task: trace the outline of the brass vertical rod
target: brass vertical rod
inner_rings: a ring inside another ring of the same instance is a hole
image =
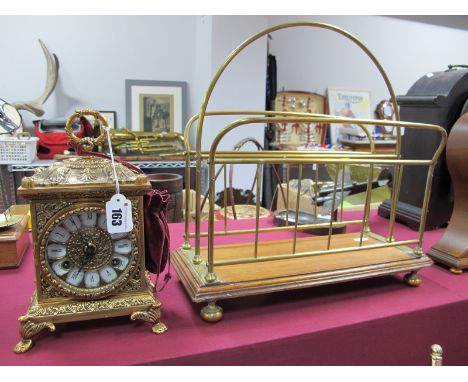
[[[423,238],[426,222],[427,217],[427,213],[432,185],[432,181],[435,164],[431,164],[428,169],[428,172],[426,182],[425,193],[421,213],[421,219],[419,229],[419,236],[418,241],[419,241],[417,250],[417,254],[422,255],[422,246]]]
[[[395,151],[396,156],[397,154],[398,159],[401,159],[401,127],[399,126],[396,127],[397,131],[396,144]],[[395,116],[397,121],[400,121],[399,110],[398,105],[395,106],[395,104],[394,104]]]
[[[195,258],[198,259],[201,257],[200,250],[200,245],[201,241],[200,239],[201,225],[200,227],[201,221],[201,178],[201,156],[199,152],[197,152],[196,157],[196,161],[195,190],[195,235],[196,233],[195,240]]]
[[[319,177],[319,165],[318,163],[314,163],[313,166],[315,167],[314,182],[314,198],[315,200],[313,208],[314,208],[314,223],[317,223],[317,201],[319,189],[318,185]]]
[[[344,190],[345,172],[345,168],[346,164],[343,163],[342,168],[341,187],[341,194],[340,213],[340,220],[342,221],[344,220],[343,216],[344,204]]]
[[[226,165],[223,165],[224,169],[223,173],[224,177],[224,230],[226,233],[227,229],[227,217],[228,213],[227,206],[227,178]],[[231,201],[232,205],[234,202],[235,201]]]
[[[370,163],[369,167],[368,184],[367,183],[366,195],[365,206],[362,226],[361,227],[359,246],[362,246],[363,237],[364,233],[369,231],[369,218],[370,208],[371,196],[373,177],[373,173],[374,165]]]
[[[327,244],[327,250],[329,250],[331,245],[332,229],[333,227],[334,215],[336,204],[336,199],[337,185],[339,169],[340,165],[338,163],[335,167],[334,187],[333,189],[332,204],[330,214],[330,220],[328,233]]]
[[[190,186],[191,182],[190,173],[191,168],[190,167],[190,150],[188,144],[186,144],[185,167],[185,221],[184,219],[185,227],[185,235],[183,247],[185,249],[190,249],[191,245],[189,240],[190,234],[190,217],[191,219],[190,212],[190,191],[191,187]]]
[[[186,186],[185,195],[185,236],[184,240],[183,249],[191,249],[191,245],[189,240],[190,236],[190,222],[191,218],[190,211],[190,204],[191,178],[190,170],[191,158],[190,131],[193,124],[198,117],[194,115],[187,123],[185,127],[184,133],[185,155],[185,188]]]
[[[388,242],[392,242],[394,239],[393,235],[394,233],[394,227],[396,216],[396,212],[399,196],[401,185],[403,169],[403,165],[395,165],[395,171],[394,176],[395,180],[392,186],[392,195],[391,203],[392,201],[390,216]]]
[[[212,161],[209,164],[209,204],[208,227],[208,260],[207,264],[208,270],[208,275],[213,275],[214,271],[214,209],[215,187],[215,165]],[[197,235],[198,240],[200,240],[200,232]]]
[[[277,188],[274,193],[278,195],[279,198],[280,194],[284,204],[286,201],[286,199],[285,194],[283,188],[283,181],[284,180],[280,179],[276,166],[273,164],[271,167],[271,168],[276,179],[279,183],[279,193]],[[274,197],[273,195],[272,201],[271,208],[272,206]],[[272,210],[272,208],[269,209]],[[265,168],[264,166],[263,169]]]
[[[287,182],[286,189],[286,204],[285,208],[286,210],[286,226],[290,225],[289,224],[289,190],[290,172],[290,164],[287,164],[286,175],[286,184]]]
[[[207,199],[208,199],[208,193],[206,193],[203,198],[201,202],[201,212],[203,209],[205,204]],[[215,176],[215,180],[217,180],[219,175],[226,165],[224,164],[220,167],[219,167],[218,171],[217,171]]]
[[[254,258],[258,258],[258,248],[259,228],[260,203],[261,195],[260,196],[261,191],[261,173],[262,165],[257,163],[256,178],[256,222],[255,239],[254,254]]]
[[[298,173],[297,194],[296,200],[295,215],[294,235],[293,244],[293,248],[292,253],[295,254],[296,250],[297,232],[298,220],[299,220],[298,216],[299,212],[299,207],[301,191],[302,173],[302,164],[298,164]]]

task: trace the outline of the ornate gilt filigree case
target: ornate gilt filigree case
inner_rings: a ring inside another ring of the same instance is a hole
[[[120,191],[132,204],[133,230],[128,233],[110,234],[106,230],[105,204],[116,193],[112,164],[108,159],[91,156],[68,158],[47,168],[39,168],[33,176],[24,178],[17,194],[31,201],[31,211],[36,279],[36,288],[28,312],[19,319],[22,339],[15,348],[16,353],[26,352],[32,345],[32,336],[44,328],[54,331],[56,323],[130,315],[132,320],[142,319],[153,323],[153,331],[157,333],[165,331],[165,326],[159,320],[160,313],[159,309],[160,303],[153,295],[153,287],[145,270],[143,212],[143,196],[151,186],[145,176],[116,163],[116,170],[120,185]]]

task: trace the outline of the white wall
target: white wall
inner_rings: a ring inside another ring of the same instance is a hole
[[[229,65],[221,76],[213,92],[208,105],[208,110],[265,110],[266,64],[266,39],[262,38],[244,49]],[[267,18],[263,16],[214,16],[212,20],[212,37],[211,78],[234,49],[252,35],[267,27]],[[264,124],[242,126],[227,134],[218,147],[225,150],[231,150],[235,144],[245,137],[253,137],[263,145],[264,133]],[[210,117],[203,126],[203,148],[208,150],[217,133],[232,120],[240,117]],[[236,188],[250,189],[255,175],[255,165],[236,165],[234,169],[234,184]],[[217,183],[217,192],[223,188],[223,177],[221,176]],[[249,144],[243,149],[251,150],[256,148]]]
[[[213,27],[212,16],[201,16],[196,18],[196,25],[194,63],[194,76],[192,90],[194,102],[193,107],[193,112],[190,116],[198,112],[204,96],[205,91],[208,86],[212,76],[212,29]],[[196,136],[193,133],[192,137]]]
[[[350,32],[362,41],[375,55],[386,71],[397,95],[406,93],[414,82],[428,72],[445,70],[448,64],[468,64],[468,17],[464,17],[465,28],[461,28],[463,16],[454,16],[453,21],[459,28],[450,27],[451,16],[414,17],[406,18],[375,16],[269,16],[269,26],[292,21],[317,21],[335,25]],[[316,28],[301,28],[275,32],[270,45],[270,51],[277,56],[278,70],[278,89],[312,91],[324,95],[328,87],[372,90],[372,111],[379,101],[389,97],[385,84],[367,57],[356,45],[337,33]],[[426,23],[415,21],[419,19],[432,22]]]
[[[267,16],[0,16],[0,34],[11,37],[2,41],[2,51],[13,52],[7,59],[0,60],[0,97],[10,102],[36,99],[42,92],[46,76],[46,63],[36,38],[41,38],[52,52],[58,56],[60,62],[59,79],[55,90],[44,106],[45,114],[42,118],[66,117],[79,108],[92,108],[98,110],[116,110],[118,126],[125,126],[126,117],[125,94],[125,79],[184,81],[188,83],[188,117],[198,112],[206,89],[214,74],[230,52],[251,35],[267,26]],[[221,77],[208,106],[208,110],[249,109],[263,109],[265,93],[266,42],[265,38],[240,54]],[[263,143],[263,127],[259,126],[254,130],[248,128],[232,133],[220,146],[230,150],[237,141],[248,134]],[[207,122],[202,147],[208,148],[214,136],[231,119],[218,117],[215,121]],[[36,117],[22,110],[25,125],[30,126]],[[253,176],[249,172],[246,186],[241,180],[239,187],[249,187]]]
[[[125,125],[125,79],[171,80],[188,82],[188,116],[198,112],[204,92],[212,76],[228,54],[247,37],[263,28],[286,21],[313,20],[330,23],[346,29],[362,40],[374,53],[387,71],[397,94],[405,94],[411,85],[426,72],[444,69],[448,63],[468,63],[468,24],[463,30],[463,16],[435,16],[420,18],[431,23],[417,23],[417,17],[402,18],[375,16],[0,16],[0,33],[8,38],[2,38],[2,59],[0,63],[0,97],[11,102],[36,98],[42,92],[45,80],[45,60],[36,38],[41,38],[53,53],[57,54],[61,64],[57,88],[45,105],[45,118],[67,116],[76,108],[85,106],[103,110],[116,110],[119,125]],[[270,47],[271,52],[278,56],[278,88],[307,90],[324,93],[327,87],[363,88],[372,90],[374,104],[387,96],[384,84],[368,59],[354,45],[335,33],[311,28],[274,32]],[[265,41],[263,40],[241,54],[222,77],[209,105],[209,109],[244,108],[263,108],[265,76]],[[31,125],[32,115],[22,111],[27,125]],[[231,147],[238,138],[233,136],[226,145]],[[458,28],[450,28],[451,19]]]
[[[159,80],[168,81],[185,81],[189,83],[188,111],[190,116],[194,110],[194,93],[190,85],[193,84],[194,66],[196,16],[0,16],[0,34],[4,37],[1,44],[3,53],[0,62],[0,97],[10,102],[35,99],[42,93],[46,76],[46,66],[44,57],[36,38],[41,38],[51,51],[57,55],[60,61],[59,80],[54,92],[45,104],[45,118],[65,117],[72,113],[76,108],[89,107],[99,110],[116,110],[119,127],[125,125],[125,79]],[[36,118],[28,112],[22,112],[26,125],[31,125],[31,120]]]
[[[411,85],[426,72],[445,69],[449,63],[468,63],[468,27],[463,29],[463,16],[455,18],[458,28],[450,28],[450,16],[426,18],[430,23],[420,23],[411,18],[372,16],[0,16],[0,32],[2,36],[2,58],[0,62],[0,97],[12,102],[33,99],[41,94],[45,80],[45,60],[36,38],[41,38],[60,59],[59,81],[55,91],[45,105],[45,118],[66,117],[77,108],[90,107],[100,110],[116,110],[118,125],[125,125],[125,79],[184,81],[188,83],[188,115],[197,114],[210,79],[232,50],[253,34],[267,27],[288,21],[313,20],[334,24],[354,34],[372,50],[387,72],[397,94],[405,94]],[[368,89],[372,91],[374,105],[388,96],[383,82],[368,58],[353,44],[343,37],[332,32],[309,28],[275,32],[269,50],[278,57],[278,89],[314,91],[323,95],[328,87]],[[240,54],[221,77],[208,106],[208,110],[245,109],[264,109],[266,62],[266,39],[262,38]],[[244,136],[251,136],[263,143],[263,126],[245,128],[229,134],[219,147],[229,149]],[[230,118],[218,118],[206,124],[203,148],[208,148],[215,134],[229,122]],[[252,172],[241,171],[241,187],[250,187]],[[32,115],[22,111],[27,126],[31,125]]]
[[[266,40],[263,39],[244,49],[229,65],[221,76],[215,87],[208,104],[208,110],[264,110],[265,102],[266,62]],[[259,16],[213,16],[211,71],[210,80],[232,51],[245,40],[253,34],[267,27],[267,17]],[[229,134],[229,138],[219,145],[227,149],[231,149],[235,143],[246,136],[251,136],[263,143],[263,128],[254,128],[250,127],[240,128]],[[203,147],[208,148],[218,131],[234,118],[214,117],[213,122],[208,122],[203,141]]]

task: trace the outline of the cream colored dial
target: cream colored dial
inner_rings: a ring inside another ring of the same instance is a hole
[[[57,286],[64,291],[77,297],[81,294],[88,296],[98,295],[102,296],[107,294],[129,274],[136,246],[133,232],[121,234],[111,234],[107,232],[105,210],[101,208],[88,208],[84,211],[72,211],[57,219],[54,227],[49,229],[44,251],[45,263],[52,279]]]

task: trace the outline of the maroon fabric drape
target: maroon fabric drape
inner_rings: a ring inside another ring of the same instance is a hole
[[[145,238],[146,260],[146,268],[152,273],[158,275],[164,270],[169,259],[170,248],[169,247],[170,242],[169,229],[166,217],[167,211],[167,207],[170,197],[167,191],[160,191],[152,188],[145,196],[144,202],[145,210],[144,214],[145,224]]]

